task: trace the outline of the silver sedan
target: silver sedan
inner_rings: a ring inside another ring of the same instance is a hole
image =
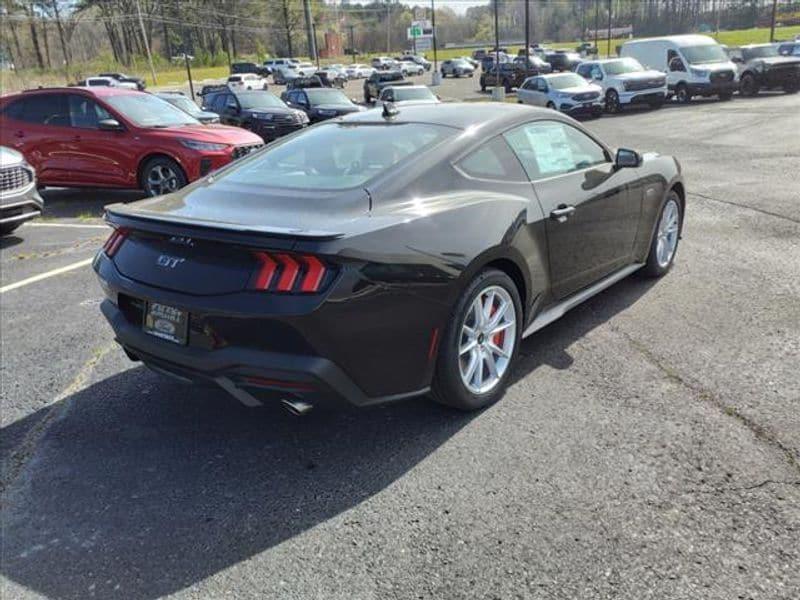
[[[525,80],[518,90],[517,95],[519,103],[546,107],[573,115],[591,115],[597,117],[602,116],[604,105],[601,86],[586,81],[575,73],[556,73],[531,77]]]

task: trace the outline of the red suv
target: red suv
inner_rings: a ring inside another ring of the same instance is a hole
[[[221,125],[203,125],[186,113],[149,93],[110,87],[81,88],[76,87],[32,90],[0,98],[0,144],[20,151],[35,169],[40,185],[71,187],[107,187],[141,189],[153,196],[173,191],[263,145],[261,137],[243,129]]]

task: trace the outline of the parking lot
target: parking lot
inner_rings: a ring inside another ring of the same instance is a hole
[[[363,410],[319,409],[299,419],[277,406],[249,409],[219,390],[182,386],[127,360],[97,308],[102,294],[88,262],[109,232],[101,221],[102,205],[139,198],[135,192],[46,190],[46,215],[2,239],[2,315],[3,597],[193,597],[344,598],[796,598],[800,596],[800,192],[798,181],[800,114],[797,96],[763,94],[759,97],[634,111],[585,123],[612,145],[673,154],[682,162],[688,190],[686,226],[674,270],[660,281],[628,278],[525,341],[512,385],[502,402],[478,414],[457,413],[422,399]],[[444,97],[479,98],[477,79],[446,80],[438,92]]]

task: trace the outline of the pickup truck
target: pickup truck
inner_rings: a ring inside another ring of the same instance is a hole
[[[413,82],[405,79],[401,71],[377,71],[365,80],[363,87],[365,103],[370,103],[379,97],[382,89],[389,86],[394,87],[409,85],[413,85]]]

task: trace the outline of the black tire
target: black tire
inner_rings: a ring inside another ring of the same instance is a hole
[[[513,88],[511,82],[507,81],[505,82],[504,83],[504,88],[506,93],[508,94],[512,92]]]
[[[658,100],[653,100],[648,103],[650,108],[653,110],[657,110],[663,107],[664,102],[663,98]]]
[[[745,73],[740,80],[740,94],[744,96],[751,97],[756,96],[759,92],[759,86],[754,75],[751,73]]]
[[[172,192],[185,186],[188,182],[187,178],[183,170],[177,162],[165,156],[159,156],[149,159],[143,166],[140,173],[140,187],[146,192],[148,196],[154,196]],[[166,173],[166,170],[171,171],[174,177],[174,183],[172,183],[172,177],[167,177],[165,181],[164,186],[171,189],[156,190],[152,184],[153,179],[152,175],[157,169],[162,169],[162,173]]]
[[[485,81],[482,77],[480,80],[480,88],[481,92],[485,92],[486,90],[486,86]]]
[[[8,235],[15,231],[23,223],[18,222],[16,223],[0,224],[0,236]]]
[[[442,79],[446,78],[446,74],[444,70],[443,71],[442,69],[441,74]]]
[[[692,97],[690,93],[686,84],[682,83],[677,86],[675,93],[675,97],[677,102],[681,104],[687,104],[691,102]]]
[[[733,93],[731,92],[727,92],[723,93],[720,93],[718,97],[720,101],[729,101],[733,98]]]
[[[800,91],[800,81],[795,81],[797,82],[790,83],[783,86],[783,89],[786,94],[794,94]]]
[[[679,196],[675,190],[671,190],[668,195],[666,200],[659,213],[649,251],[645,265],[640,271],[643,276],[650,277],[661,277],[667,273],[671,268],[674,262],[674,258],[677,253],[683,224],[683,205]],[[663,216],[668,206],[673,202],[677,207],[677,215],[678,219],[675,246],[671,256],[666,264],[660,264],[658,257],[659,226]]]
[[[613,88],[607,91],[605,98],[605,105],[606,111],[612,114],[620,113],[621,109],[621,106],[618,93]]]
[[[440,343],[431,395],[436,402],[465,411],[477,410],[488,406],[498,401],[504,394],[519,348],[523,324],[523,315],[521,299],[515,283],[505,272],[490,268],[482,271],[470,282],[456,305]],[[502,287],[509,295],[513,303],[515,325],[514,343],[507,367],[498,382],[488,392],[477,394],[468,389],[461,378],[459,349],[462,338],[462,327],[475,298],[490,286]]]

